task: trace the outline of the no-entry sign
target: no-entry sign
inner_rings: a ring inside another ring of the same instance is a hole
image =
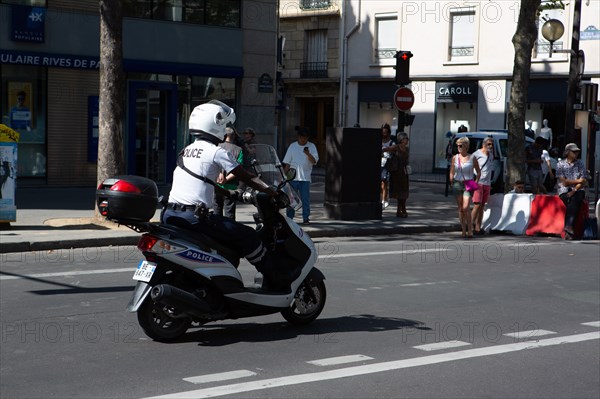
[[[411,109],[414,103],[414,94],[410,89],[405,87],[401,87],[395,91],[394,96],[393,102],[394,102],[396,108],[401,111],[406,111]]]

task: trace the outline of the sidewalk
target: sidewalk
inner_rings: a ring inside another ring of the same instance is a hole
[[[135,245],[141,235],[125,227],[110,223],[97,223],[94,219],[95,188],[56,188],[48,187],[38,188],[28,187],[17,189],[16,201],[17,205],[17,221],[12,223],[8,229],[0,230],[0,253],[121,245]],[[410,195],[407,205],[409,218],[396,218],[395,200],[391,201],[390,206],[384,210],[381,220],[353,221],[333,220],[326,218],[324,207],[324,175],[318,170],[311,186],[311,224],[302,227],[312,238],[329,237],[427,233],[460,230],[454,197],[444,197],[444,185],[436,175],[424,176],[418,181],[411,181]],[[238,204],[237,220],[255,227],[252,214],[257,210],[250,204]],[[160,194],[168,194],[168,187],[159,187]],[[159,210],[154,219],[158,220]],[[300,220],[297,212],[296,221]]]

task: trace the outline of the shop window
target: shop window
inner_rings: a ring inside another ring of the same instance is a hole
[[[19,66],[3,65],[0,71],[2,78],[2,123],[9,126],[20,134],[20,139],[18,145],[18,177],[46,177],[46,72],[44,68],[25,66]]]
[[[449,37],[448,60],[457,62],[475,60],[477,53],[477,36],[478,22],[476,16],[476,11],[474,7],[466,7],[462,8],[455,8],[450,10],[450,28]]]
[[[396,13],[388,13],[384,14],[375,14],[376,34],[376,39],[374,57],[376,61],[380,60],[393,59],[396,53],[398,46],[398,41],[399,27]]]
[[[38,7],[46,7],[46,0],[0,0],[0,3],[9,4]]]
[[[231,27],[240,27],[240,18],[241,0],[126,0],[123,5],[124,7],[124,15],[127,17],[142,18],[190,23]]]

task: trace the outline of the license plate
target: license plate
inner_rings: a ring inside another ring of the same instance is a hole
[[[139,263],[135,272],[133,276],[133,279],[138,281],[149,282],[155,270],[157,265],[153,263],[144,260]]]

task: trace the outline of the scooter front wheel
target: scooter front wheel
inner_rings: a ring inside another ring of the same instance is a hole
[[[326,288],[323,280],[319,279],[313,279],[309,278],[300,285],[296,292],[294,301],[289,308],[281,312],[282,316],[291,324],[300,325],[308,324],[315,320],[320,314],[324,307],[326,299]]]
[[[166,306],[155,302],[151,298],[147,298],[137,311],[137,317],[139,323],[146,335],[154,340],[161,342],[171,342],[176,340],[183,336],[190,326],[192,322],[189,317],[175,317]]]

